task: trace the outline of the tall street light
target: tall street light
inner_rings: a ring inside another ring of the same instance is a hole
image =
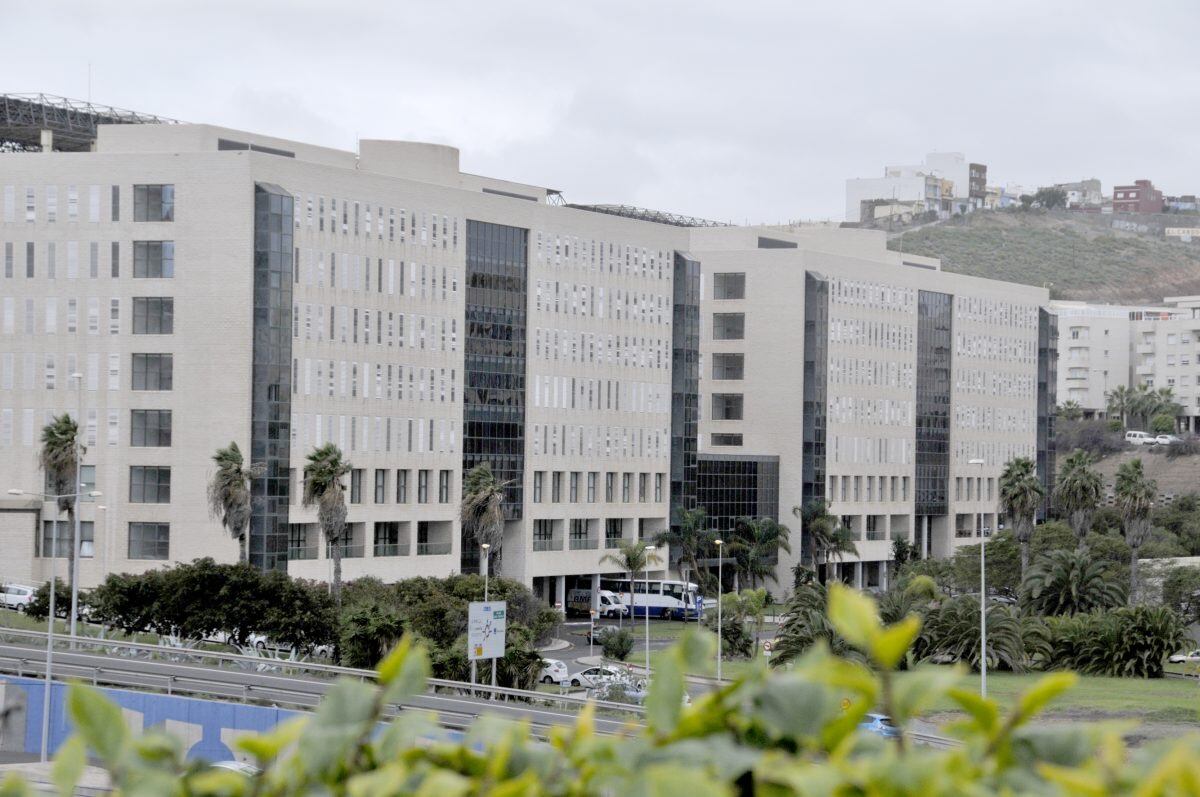
[[[40,755],[40,762],[45,763],[48,759],[48,751],[51,695],[52,687],[54,625],[56,612],[56,591],[55,586],[58,533],[58,521],[57,503],[59,499],[68,498],[78,499],[82,494],[78,493],[67,495],[51,495],[15,489],[6,491],[11,495],[24,495],[41,498],[45,502],[54,502],[56,506],[52,529],[49,592],[49,604],[45,666],[46,674],[43,698]],[[93,497],[100,497],[101,493],[94,491],[86,495]]]
[[[713,542],[717,548],[718,556],[718,591],[717,595],[718,611],[717,634],[718,638],[717,651],[716,676],[719,685],[722,680],[722,650],[723,646],[722,629],[722,588],[723,540],[717,537]]]
[[[981,644],[980,654],[981,680],[980,685],[982,697],[986,698],[987,692],[987,686],[986,682],[987,672],[986,615],[987,604],[985,567],[986,563],[986,556],[985,552],[986,540],[982,524],[982,510],[976,514],[980,540],[980,620]],[[981,475],[986,461],[981,459],[970,459],[967,464],[980,467]],[[982,475],[978,486],[982,489]]]
[[[649,576],[650,556],[656,550],[656,546],[652,545],[647,545],[644,550],[646,554],[644,568],[645,596],[645,605],[644,609],[645,617],[645,665],[647,684],[650,677],[650,646],[649,623],[650,606],[649,601]]]
[[[73,555],[71,559],[71,607],[69,625],[72,644],[77,632],[78,602],[78,574],[81,549],[81,513],[78,499],[76,499],[72,547]],[[76,460],[75,487],[78,492],[83,487],[81,478],[82,460],[85,450],[82,439],[84,426],[83,407],[83,373],[76,372],[70,375],[76,382],[78,393],[76,443]]]
[[[481,566],[483,575],[485,580],[484,600],[485,604],[489,602],[489,558],[490,544],[486,543],[481,543]],[[497,682],[496,658],[491,659],[491,685],[496,688]]]

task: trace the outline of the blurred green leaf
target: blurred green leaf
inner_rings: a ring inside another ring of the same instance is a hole
[[[86,746],[82,738],[76,734],[72,734],[62,746],[58,747],[51,770],[51,778],[60,795],[67,797],[74,795],[76,786],[86,766]]]
[[[904,658],[906,653],[921,631],[921,620],[916,614],[909,614],[898,622],[884,629],[870,641],[870,654],[877,664],[884,669],[894,669]]]
[[[829,585],[828,596],[828,613],[830,621],[834,627],[848,642],[864,651],[869,651],[872,642],[881,630],[875,602],[865,594],[838,582]]]
[[[681,656],[677,650],[669,650],[660,656],[650,681],[645,703],[647,722],[650,728],[659,733],[667,733],[674,727],[681,713],[685,690],[683,669],[680,662]]]
[[[0,783],[0,797],[32,797],[33,793],[32,789],[21,775],[15,772],[8,772]]]
[[[1017,710],[1022,717],[1026,718],[1034,716],[1052,700],[1078,682],[1078,676],[1071,672],[1054,672],[1046,675],[1039,679],[1033,686],[1020,696],[1017,706]]]
[[[320,773],[330,769],[338,762],[346,758],[357,740],[375,719],[375,688],[361,681],[341,679],[331,688],[312,719],[303,730],[298,742],[298,750],[303,767],[310,775]]]
[[[824,685],[793,676],[784,676],[774,679],[769,688],[762,690],[756,697],[757,716],[774,738],[808,739],[819,739],[824,726],[832,716],[841,711],[839,701],[832,689]]]
[[[948,696],[970,715],[978,727],[984,732],[988,734],[994,733],[1000,725],[998,705],[993,700],[987,699],[974,692],[959,688],[953,688],[947,691]]]
[[[961,672],[955,669],[943,667],[927,667],[910,672],[898,673],[894,675],[892,707],[892,718],[897,724],[901,725],[918,716],[948,692],[961,677]]]
[[[629,797],[678,797],[682,795],[689,797],[724,797],[733,793],[729,787],[717,781],[703,770],[687,768],[674,764],[655,764],[647,767],[632,778],[623,794]]]
[[[78,732],[87,744],[105,764],[111,768],[117,765],[128,740],[128,730],[119,707],[97,690],[78,684],[71,684],[68,688],[67,701],[68,713]]]
[[[236,748],[253,756],[260,762],[270,761],[299,739],[309,721],[307,716],[292,717],[280,723],[273,728],[260,734],[247,734],[239,737],[233,742]]]

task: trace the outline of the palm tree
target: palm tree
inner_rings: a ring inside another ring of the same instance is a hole
[[[1085,539],[1091,528],[1093,516],[1103,496],[1103,485],[1100,475],[1092,466],[1094,459],[1088,451],[1076,450],[1064,460],[1055,489],[1055,502],[1062,512],[1066,514],[1069,523],[1077,538],[1077,548],[1081,550],[1085,549]]]
[[[1121,516],[1126,539],[1131,551],[1130,574],[1130,599],[1136,600],[1139,549],[1147,540],[1150,530],[1150,514],[1157,491],[1157,483],[1145,476],[1141,460],[1137,459],[1120,466],[1117,472],[1115,486],[1115,497],[1117,508]]]
[[[336,605],[341,606],[341,569],[342,543],[346,526],[345,522],[347,511],[345,501],[345,489],[341,479],[352,470],[350,463],[344,460],[341,450],[335,444],[329,443],[313,450],[308,456],[304,471],[304,487],[302,503],[306,508],[316,505],[318,521],[333,561],[333,577],[332,590]]]
[[[699,552],[714,539],[713,533],[707,529],[707,514],[705,509],[698,508],[689,510],[681,510],[679,517],[679,524],[661,532],[656,538],[655,544],[659,546],[669,546],[671,551],[679,551],[681,561],[686,563],[691,575],[703,590],[698,561]]]
[[[39,454],[39,462],[46,475],[50,489],[57,497],[57,511],[67,513],[68,529],[73,527],[76,508],[77,494],[82,490],[78,482],[80,458],[86,451],[79,437],[78,423],[66,413],[55,417],[43,427],[41,434],[42,447]],[[72,544],[68,545],[68,588],[73,589],[75,555],[74,535],[70,534]],[[42,550],[42,556],[50,556],[51,552]]]
[[[1125,385],[1121,385],[1106,393],[1108,414],[1119,416],[1123,428],[1127,427],[1128,419],[1134,410],[1135,404],[1134,391]]]
[[[1082,416],[1082,409],[1079,403],[1073,400],[1069,400],[1062,403],[1057,410],[1057,415],[1064,420],[1079,420]]]
[[[231,442],[228,447],[218,449],[212,459],[218,468],[209,482],[207,492],[210,517],[219,520],[232,538],[239,542],[239,560],[243,563],[247,562],[249,541],[248,529],[251,516],[251,482],[262,475],[265,469],[263,465],[258,463],[245,467],[242,453],[236,442]]]
[[[1021,574],[1024,575],[1029,563],[1029,545],[1034,526],[1036,512],[1043,499],[1044,491],[1037,477],[1035,463],[1027,457],[1017,457],[1007,463],[1000,477],[999,494],[1002,508],[1013,524],[1014,534],[1020,545]]]
[[[1043,555],[1032,565],[1021,585],[1023,607],[1041,616],[1083,613],[1097,609],[1111,608],[1124,604],[1125,596],[1122,586],[1106,580],[1104,563],[1093,560],[1083,551],[1056,550]]]
[[[505,519],[504,508],[506,488],[512,483],[497,480],[489,464],[485,462],[475,466],[466,475],[460,509],[463,532],[479,546],[486,543],[490,546],[487,550],[489,568],[494,558],[496,563],[495,572],[499,574],[501,563],[501,552]]]
[[[737,569],[746,576],[752,589],[757,587],[760,579],[778,582],[776,567],[780,550],[790,553],[789,528],[770,518],[757,519],[743,518],[739,519],[734,529],[733,538],[729,545],[729,554],[734,557]]]
[[[833,559],[841,560],[845,555],[858,555],[852,532],[836,517],[828,513],[828,504],[819,500],[813,500],[802,506],[794,506],[791,513],[801,520],[801,529],[802,539],[810,542],[812,559],[814,567],[821,566],[820,575],[821,584],[827,582],[829,561]]]
[[[621,545],[616,554],[607,554],[600,559],[600,564],[611,564],[629,574],[630,593],[631,605],[630,610],[632,619],[634,613],[634,606],[636,599],[634,580],[637,573],[646,570],[652,565],[661,563],[661,558],[653,551],[648,549],[647,543],[635,540],[629,543]],[[619,626],[623,624],[620,618]]]

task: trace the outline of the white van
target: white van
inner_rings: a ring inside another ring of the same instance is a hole
[[[616,594],[608,590],[599,590],[596,607],[599,617],[603,618],[608,617],[629,616],[629,609]],[[570,614],[587,616],[592,608],[592,593],[590,589],[573,589],[568,592],[566,608]]]
[[[1125,441],[1133,445],[1153,445],[1157,444],[1156,438],[1142,431],[1127,431],[1125,434]]]

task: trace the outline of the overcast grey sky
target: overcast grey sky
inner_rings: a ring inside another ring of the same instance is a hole
[[[1147,176],[1169,193],[1200,193],[1200,2],[1065,2],[731,2],[638,0],[524,2],[436,0],[421,2],[206,0],[141,2],[0,0],[0,92],[43,92],[85,98],[91,61],[93,101],[350,149],[358,137],[429,140],[461,147],[463,170],[559,188],[571,202],[621,202],[738,222],[841,218],[845,177],[878,175],[885,163],[913,163],[932,149],[961,151],[989,166],[990,182],[1029,185],[1097,176],[1106,186]]]

